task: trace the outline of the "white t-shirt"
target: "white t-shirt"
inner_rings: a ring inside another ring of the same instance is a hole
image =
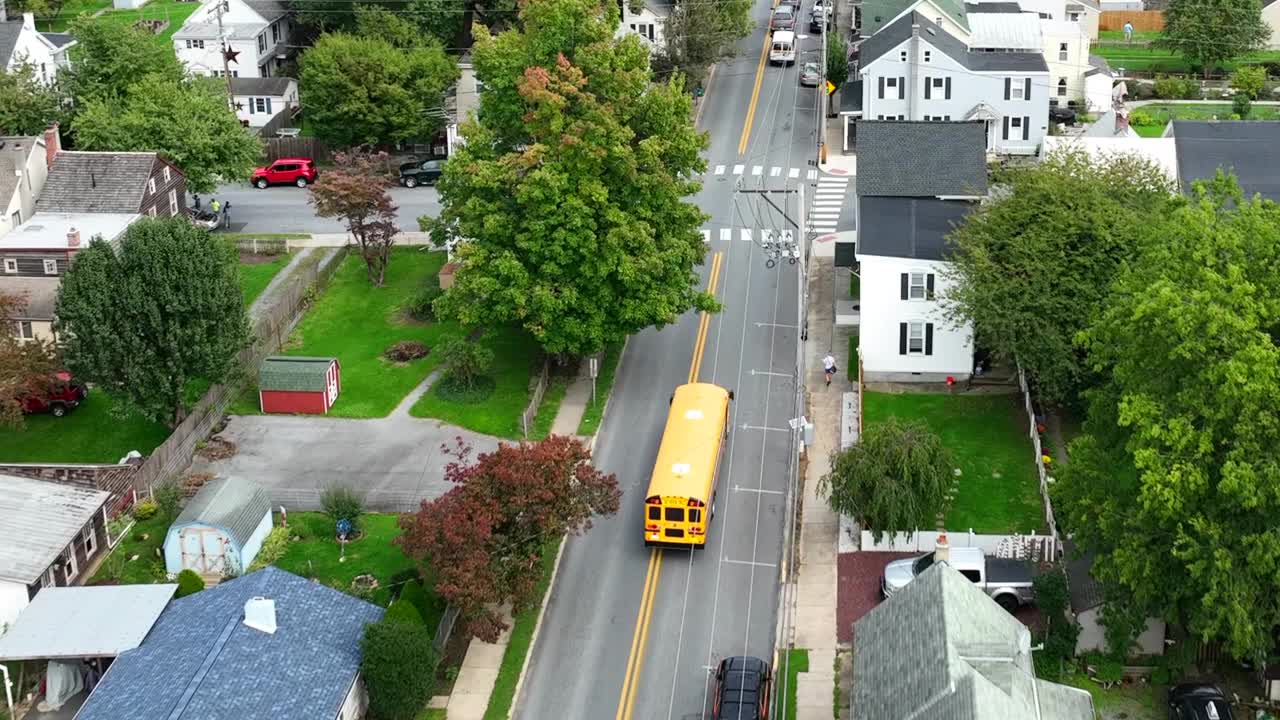
[[[824,370],[829,372],[835,368],[835,360],[833,356],[827,355],[823,360]]]

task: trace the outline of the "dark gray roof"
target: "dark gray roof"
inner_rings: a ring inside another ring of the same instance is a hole
[[[876,59],[893,50],[911,37],[913,24],[920,25],[920,39],[954,59],[972,72],[1047,72],[1048,68],[1042,54],[1023,52],[970,52],[964,43],[917,12],[913,11],[871,36],[859,46],[859,66],[865,68]]]
[[[1022,11],[1021,7],[1015,2],[985,2],[977,4],[966,4],[965,8],[968,14],[990,13],[1013,14],[1020,14]]]
[[[983,196],[987,189],[986,148],[986,126],[984,122],[863,121],[857,124],[858,164],[858,195],[925,197],[948,196]]]
[[[863,109],[862,105],[863,101],[863,80],[849,80],[840,91],[840,113],[846,113],[861,112]]]
[[[12,22],[0,22],[0,62],[6,67],[12,56],[24,24],[20,21]]]
[[[1276,0],[1264,0],[1263,4],[1262,2],[1262,7],[1265,8],[1272,4],[1274,2],[1276,2]]]
[[[246,4],[265,19],[269,24],[287,14],[287,8],[284,3],[273,0],[246,0]]]
[[[1280,121],[1176,121],[1172,123],[1176,150],[1179,180],[1184,193],[1189,193],[1194,180],[1213,178],[1218,168],[1234,172],[1241,188],[1247,198],[1259,193],[1264,198],[1280,202],[1280,174],[1276,169],[1280,164]]]
[[[271,498],[262,486],[238,477],[216,479],[207,483],[187,504],[171,527],[175,529],[191,525],[206,525],[224,530],[237,542],[237,550],[242,549],[256,528],[271,511]]]
[[[1088,59],[1090,69],[1084,73],[1088,76],[1103,72],[1110,73],[1111,71],[1108,61],[1103,57],[1099,55],[1089,54]]]
[[[157,162],[161,162],[155,152],[82,152],[62,151],[57,154],[54,164],[49,172],[44,189],[37,203],[37,212],[60,212],[69,213],[92,212],[109,213],[138,212],[141,207],[147,183]]]
[[[1090,720],[1094,717],[1091,697],[1088,692],[1036,679],[1032,657],[1030,631],[956,571],[944,564],[936,564],[854,624],[854,678],[851,716],[857,720],[998,720],[1038,718],[1042,720]]]
[[[859,201],[857,254],[930,260],[945,260],[948,250],[945,237],[976,207],[975,203],[967,201],[898,197],[860,197]]]
[[[71,34],[65,33],[56,33],[49,32],[41,33],[43,37],[57,48],[62,48],[76,41]]]
[[[232,78],[230,82],[232,93],[236,95],[271,96],[284,96],[293,80],[287,77],[268,77],[266,78]]]
[[[383,608],[273,567],[269,567],[174,601],[163,612],[141,646],[118,657],[75,717],[79,720],[241,720],[264,718],[275,720],[328,720],[336,718],[343,700],[355,680],[360,658],[359,642],[365,625],[381,619]],[[242,624],[245,602],[259,596],[275,601],[277,630],[270,634]]]
[[[1099,586],[1091,574],[1094,557],[1093,553],[1077,555],[1077,548],[1068,540],[1063,543],[1067,558],[1066,569],[1071,609],[1077,614],[1097,607],[1103,603]]]

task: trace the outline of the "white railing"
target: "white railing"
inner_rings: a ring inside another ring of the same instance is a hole
[[[1056,536],[1033,534],[1022,535],[978,534],[971,529],[967,531],[945,531],[950,547],[975,547],[992,557],[1054,562],[1061,557],[1062,547]],[[922,531],[885,533],[878,542],[870,531],[862,530],[860,540],[861,550],[865,552],[913,552],[926,553],[935,551],[938,537],[944,533],[936,531]]]

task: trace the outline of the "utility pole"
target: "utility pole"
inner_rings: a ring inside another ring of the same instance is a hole
[[[229,106],[234,113],[234,97],[231,80],[229,46],[226,40],[223,22],[223,14],[225,10],[225,6],[222,0],[218,0],[215,4],[215,10],[218,27],[218,37],[223,66]]]
[[[818,108],[819,112],[818,125],[818,164],[825,162],[826,157],[825,136],[828,95],[827,90],[828,79],[827,74],[827,31],[829,23],[837,14],[835,8],[835,0],[825,0],[821,29],[821,80],[818,84]]]

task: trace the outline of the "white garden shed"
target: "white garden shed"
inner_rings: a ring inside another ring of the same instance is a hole
[[[241,478],[232,477],[215,479],[206,484],[191,500],[168,530],[164,546],[165,563],[168,573],[177,573],[184,569],[191,569],[202,575],[213,576],[244,572],[254,560],[272,526],[270,497],[262,486]]]

